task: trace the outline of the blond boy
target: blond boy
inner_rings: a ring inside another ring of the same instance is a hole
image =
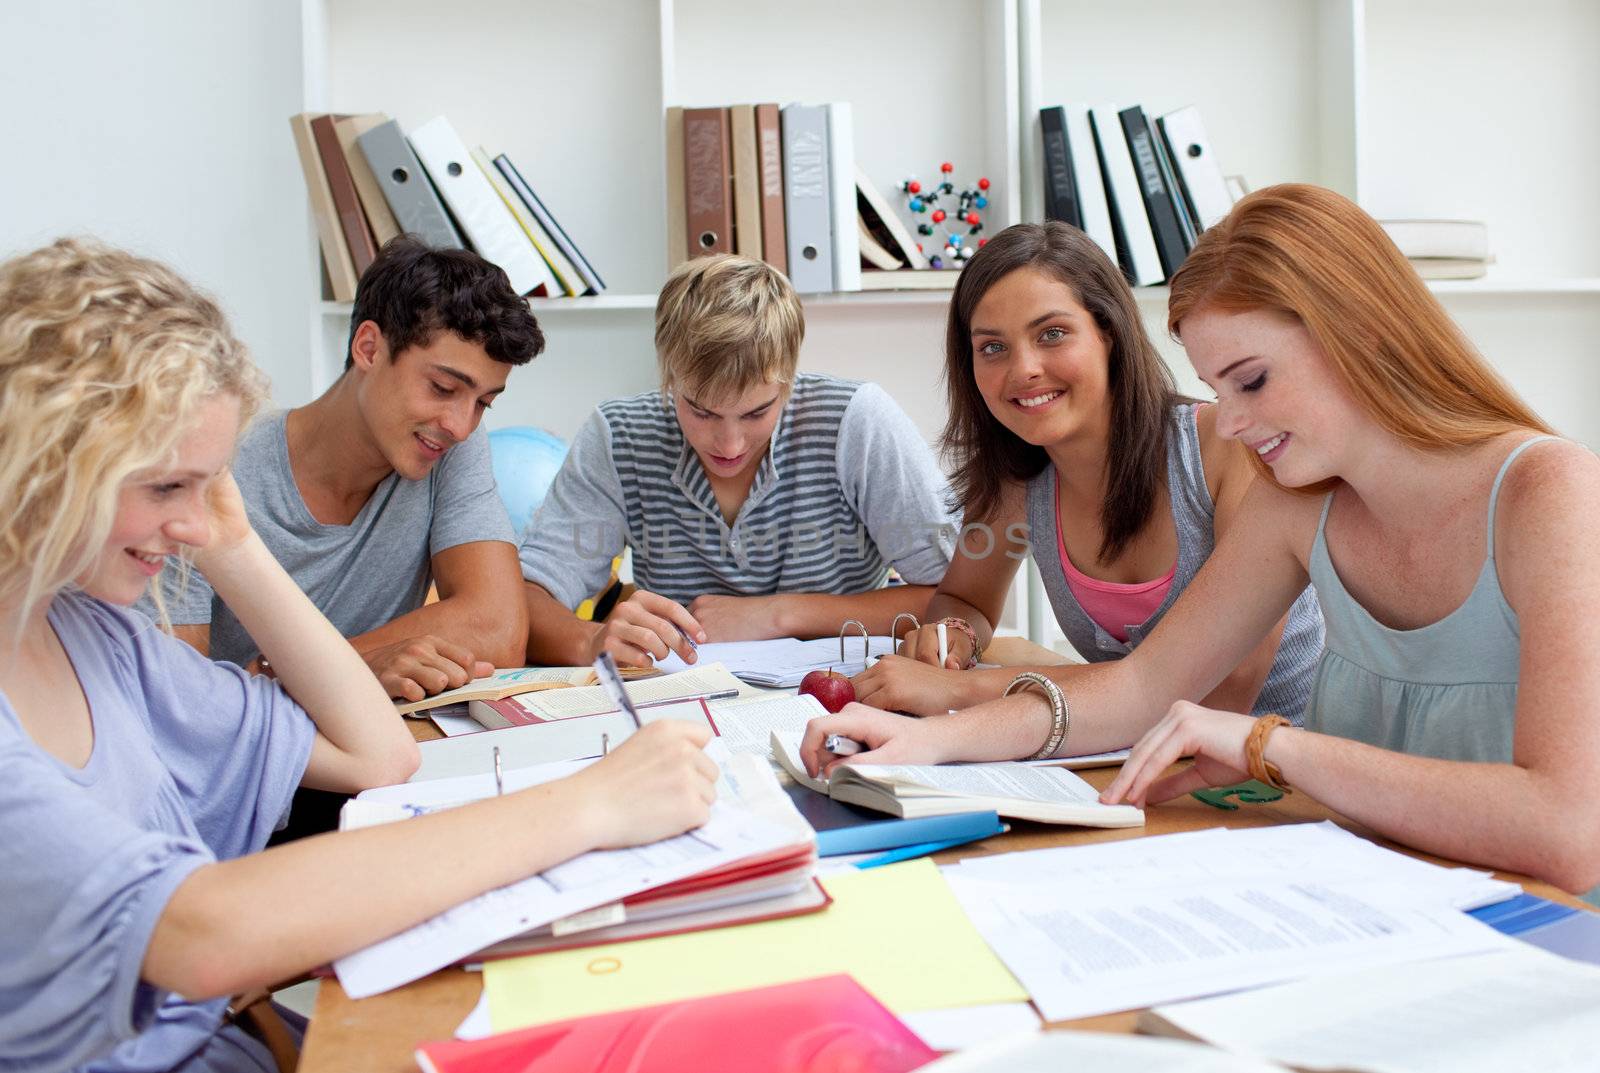
[[[623,665],[643,666],[674,651],[693,662],[689,642],[830,636],[849,618],[885,634],[898,611],[922,613],[951,556],[958,520],[948,506],[945,482],[925,441],[899,406],[878,385],[795,371],[805,327],[800,303],[785,276],[758,260],[721,256],[692,260],[670,276],[657,302],[655,338],[662,388],[602,404],[579,431],[562,469],[520,546],[530,624],[529,662],[585,665],[606,649]],[[571,610],[605,583],[613,556],[631,547],[636,591],[599,624],[579,620]],[[891,565],[907,584],[883,587]]]

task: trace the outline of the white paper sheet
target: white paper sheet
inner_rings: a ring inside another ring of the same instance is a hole
[[[486,992],[481,994],[479,1000],[454,1032],[454,1038],[464,1040],[474,1040],[481,1039],[493,1034],[488,997]]]
[[[703,659],[693,667],[684,666],[679,672],[624,683],[624,689],[635,705],[747,688],[720,663]],[[546,719],[561,719],[616,711],[616,705],[601,685],[544,691],[521,695],[518,703]]]
[[[945,1057],[922,1067],[919,1073],[1101,1073],[1108,1070],[1117,1073],[1289,1073],[1283,1067],[1230,1054],[1200,1044],[1136,1036],[1078,1031],[1052,1031],[999,1041]]]
[[[758,757],[730,757],[716,741],[707,752],[723,768],[709,822],[700,828],[676,837],[629,849],[592,851],[528,878],[469,900],[415,927],[339,960],[334,967],[345,990],[353,999],[383,992],[460,960],[494,943],[584,910],[620,900],[626,896],[723,866],[745,857],[789,847],[812,834]],[[451,780],[453,784],[438,792],[438,784],[408,784],[382,796],[371,791],[346,806],[363,823],[403,820],[443,808],[456,807],[468,789],[484,790],[484,777]],[[521,770],[521,785],[531,785],[568,773],[582,765],[559,764]],[[423,803],[415,790],[434,790],[433,799]],[[491,775],[486,790],[473,797],[494,793]]]
[[[1335,882],[1255,876],[1239,881],[1216,876],[1208,882],[1161,886],[1064,889],[1056,883],[983,880],[959,866],[944,870],[952,890],[988,944],[1029,991],[1034,1003],[1048,1021],[1084,1017],[1281,981],[1333,970],[1500,949],[1514,941],[1432,898],[1410,899],[1404,886],[1391,881]]]
[[[1176,1026],[1228,1050],[1268,1057],[1303,1069],[1358,1070],[1368,1073],[1504,1073],[1515,1070],[1539,1070],[1548,1073],[1589,1073],[1600,1066],[1600,968],[1563,959],[1520,943],[1500,952],[1407,965],[1403,972],[1336,974],[1265,989],[1158,1008],[1154,1013]]]
[[[1026,1033],[1039,1031],[1041,1024],[1038,1014],[1028,1002],[995,1004],[900,1013],[901,1020],[931,1048],[942,1051],[961,1051],[1000,1039],[1013,1038]]]

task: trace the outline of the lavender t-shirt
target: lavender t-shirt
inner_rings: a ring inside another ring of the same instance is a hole
[[[76,671],[93,718],[94,744],[86,766],[72,769],[36,745],[0,692],[0,1069],[117,1071],[210,1070],[259,1069],[250,1041],[217,1032],[225,999],[194,1005],[142,982],[140,971],[154,927],[173,892],[197,867],[261,849],[288,806],[309,759],[315,728],[305,712],[275,683],[211,661],[158,631],[147,617],[71,592],[53,600],[48,617]]]

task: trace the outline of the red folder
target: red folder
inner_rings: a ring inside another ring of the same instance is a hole
[[[816,1073],[857,1070],[875,1073],[902,1073],[918,1068],[939,1056],[849,976],[835,975],[774,986],[569,1020],[469,1041],[425,1042],[415,1054],[424,1073],[717,1073]]]

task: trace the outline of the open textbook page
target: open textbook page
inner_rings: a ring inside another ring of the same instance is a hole
[[[475,700],[496,699],[537,691],[595,684],[597,679],[592,667],[522,667],[498,669],[491,675],[473,680],[462,686],[442,692],[418,701],[396,702],[397,710],[402,714],[419,713],[433,708]]]
[[[1361,971],[1322,976],[1284,985],[1160,1007],[1141,1014],[1140,1031],[1194,1037],[1236,1053],[1268,1058],[1304,1070],[1335,1070],[1365,1073],[1505,1073],[1512,1070],[1538,1070],[1542,1073],[1588,1073],[1600,1066],[1600,968],[1558,957],[1521,943],[1510,948],[1474,956],[1418,962],[1392,972]]]
[[[1103,827],[1136,827],[1144,823],[1143,811],[1130,805],[1100,804],[1097,791],[1073,772],[1059,767],[1034,767],[1018,762],[900,766],[846,764],[836,768],[831,780],[808,776],[799,754],[800,734],[772,732],[772,753],[782,767],[801,784],[838,800],[908,818],[991,809],[1002,816],[1041,822]]]
[[[639,847],[590,852],[528,878],[471,899],[416,926],[337,961],[334,967],[342,986],[353,999],[378,994],[465,959],[493,944],[589,909],[618,902],[631,895],[721,868],[745,859],[778,852],[812,839],[811,833],[788,820],[774,818],[778,798],[772,796],[770,772],[764,780],[748,763],[742,767],[729,764],[718,784],[719,796],[706,825],[682,835]],[[422,802],[415,793],[350,802],[359,807],[341,826],[355,826],[397,818],[404,820],[464,803],[433,796],[438,784],[423,784],[431,802]],[[523,769],[518,784],[530,786],[582,767],[565,763],[537,771]],[[461,793],[469,788],[459,783],[446,789]]]
[[[648,704],[733,691],[741,693],[753,692],[720,664],[704,662],[679,672],[625,683],[624,689],[635,705]],[[522,698],[522,706],[544,719],[559,719],[600,714],[616,710],[616,706],[602,686],[593,686],[545,691]]]
[[[774,695],[769,699],[745,701],[735,704],[711,703],[712,716],[721,740],[731,753],[756,755],[764,758],[769,755],[772,733],[787,735],[798,741],[810,719],[827,714],[826,710],[816,698],[808,695]]]

